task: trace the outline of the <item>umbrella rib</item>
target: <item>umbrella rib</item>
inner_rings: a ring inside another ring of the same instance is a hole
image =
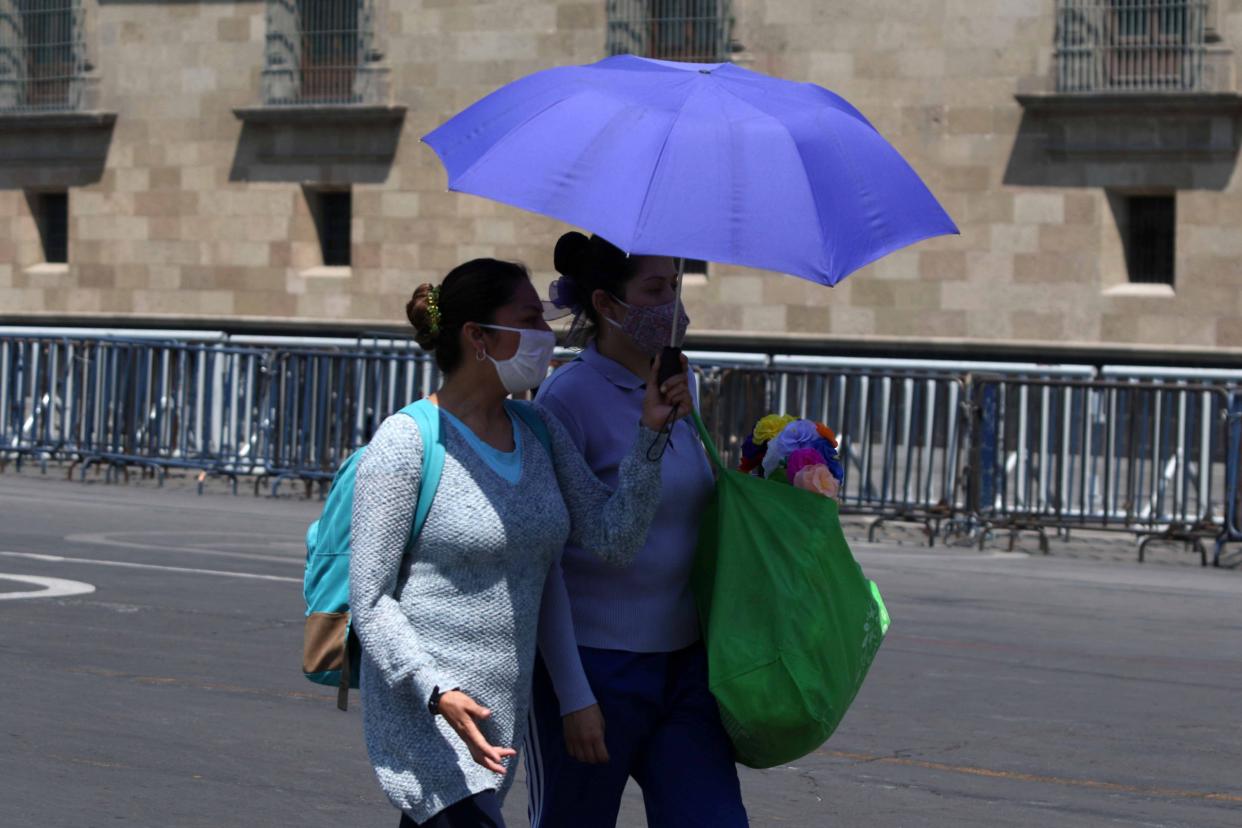
[[[458,175],[456,181],[449,181],[449,190],[457,190],[456,184],[460,182],[489,158],[507,141],[529,123],[554,108],[563,104],[581,91],[576,89],[574,92],[559,98],[542,107],[515,125],[499,138],[492,142],[491,146]]]
[[[683,113],[686,103],[695,91],[692,87],[690,95],[687,95],[678,109],[662,142],[647,185],[644,191],[643,200],[639,208],[637,221],[629,242],[625,248],[625,252],[629,255],[646,222],[647,214],[647,206],[649,201],[653,183],[665,155],[671,137],[679,122]]]

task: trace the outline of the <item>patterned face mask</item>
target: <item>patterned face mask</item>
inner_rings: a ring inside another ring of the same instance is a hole
[[[670,345],[670,337],[676,323],[676,345],[680,346],[684,339],[690,320],[683,307],[674,310],[680,303],[673,301],[662,305],[652,306],[633,306],[617,298],[616,301],[628,309],[624,321],[619,323],[611,319],[606,320],[627,335],[643,352],[653,357],[658,356],[663,348]]]

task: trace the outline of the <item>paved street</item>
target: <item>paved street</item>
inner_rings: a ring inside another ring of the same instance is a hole
[[[113,486],[12,471],[0,476],[0,596],[46,589],[61,596],[0,600],[0,658],[4,687],[0,718],[0,826],[396,826],[397,817],[378,791],[362,746],[359,712],[337,712],[331,691],[310,685],[300,676],[302,534],[318,503],[227,495],[218,483],[202,498],[183,488],[157,489],[149,482]],[[741,775],[754,826],[809,826],[1235,826],[1242,818],[1242,572],[1174,565],[1159,558],[1150,564],[857,543],[855,553],[885,594],[895,623],[855,707],[829,745],[795,766]],[[526,825],[521,779],[506,807],[512,825]],[[643,826],[640,801],[631,791],[621,825]]]

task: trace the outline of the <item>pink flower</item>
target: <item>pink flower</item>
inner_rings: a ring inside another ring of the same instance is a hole
[[[825,464],[825,458],[813,448],[803,447],[793,451],[786,459],[787,473],[791,479],[795,478],[802,469],[806,467]]]
[[[816,493],[829,498],[835,498],[839,491],[839,484],[825,465],[807,465],[794,475],[793,483],[795,487]]]

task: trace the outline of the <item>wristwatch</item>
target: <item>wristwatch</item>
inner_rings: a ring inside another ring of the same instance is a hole
[[[454,688],[441,692],[439,687],[435,685],[428,701],[427,706],[430,713],[433,717],[439,714],[439,704],[442,697],[446,693],[459,691],[461,688]]]

